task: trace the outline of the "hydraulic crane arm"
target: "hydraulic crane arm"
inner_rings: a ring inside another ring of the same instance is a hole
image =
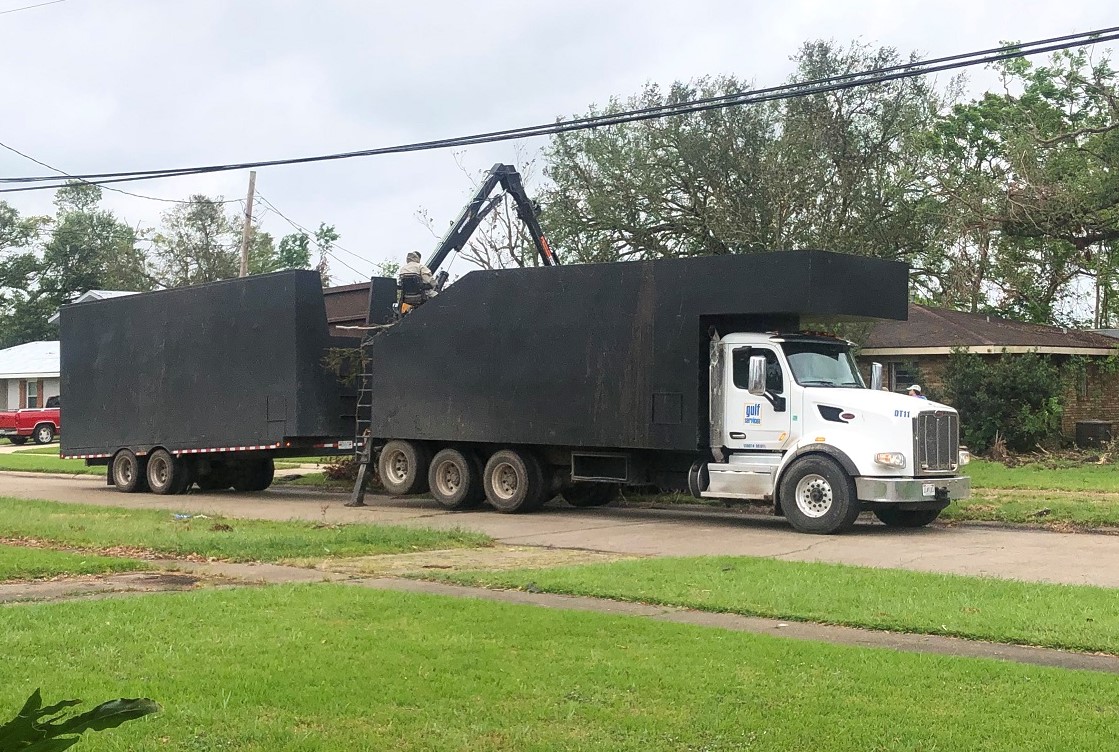
[[[543,265],[548,266],[559,266],[559,260],[552,250],[539,224],[536,207],[526,194],[520,175],[512,165],[497,163],[490,169],[478,190],[440,242],[425,265],[434,273],[450,253],[460,251],[485,217],[500,203],[506,193],[515,201],[518,216],[527,228]],[[489,196],[499,184],[503,188],[504,194]]]

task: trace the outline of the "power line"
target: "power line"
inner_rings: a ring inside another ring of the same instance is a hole
[[[302,233],[323,252],[362,278],[366,276],[365,272],[360,271],[349,264],[336,255],[327,247],[318,242],[313,232],[288,217],[278,209],[258,191],[256,197],[278,215]],[[367,260],[348,250],[334,243],[333,247],[346,252],[364,262],[369,263]]]
[[[65,0],[48,0],[50,1],[27,6],[0,11],[0,15],[4,15],[47,6],[67,1]]]
[[[7,144],[0,142],[0,147],[9,151],[23,158],[54,171],[78,183],[94,186],[137,198],[169,203],[184,204],[190,204],[195,202],[175,199],[170,199],[135,193],[99,183],[92,182],[70,174],[62,170],[44,162]],[[240,199],[224,200],[216,203],[226,204],[236,202]],[[58,188],[65,187],[68,183],[62,183],[55,186],[48,186]]]
[[[78,177],[100,184],[154,179],[274,166],[290,165],[456,147],[550,135],[694,113],[723,108],[783,100],[905,79],[1043,53],[1119,39],[1119,26],[922,61],[913,61],[892,66],[755,90],[748,90],[712,97],[544,124],[402,145],[314,156],[219,165],[151,170],[85,174]],[[1,178],[0,183],[19,184],[58,180],[53,176],[31,176],[19,178]],[[31,185],[26,187],[0,189],[0,193],[40,189],[44,186]]]

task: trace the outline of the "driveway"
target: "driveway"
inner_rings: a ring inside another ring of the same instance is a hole
[[[558,502],[530,515],[503,515],[490,511],[446,512],[426,498],[401,500],[369,495],[366,508],[345,508],[345,495],[274,488],[261,494],[201,493],[170,497],[147,494],[122,494],[105,485],[104,477],[64,477],[0,472],[0,496],[227,516],[276,520],[301,519],[330,523],[363,522],[477,530],[505,544],[587,549],[624,554],[667,556],[748,555],[800,561],[816,561],[1060,583],[1119,587],[1119,536],[1056,532],[977,525],[935,525],[921,530],[893,530],[871,521],[860,523],[852,533],[838,536],[811,536],[793,532],[781,519],[691,507],[671,510],[626,508],[575,509]]]

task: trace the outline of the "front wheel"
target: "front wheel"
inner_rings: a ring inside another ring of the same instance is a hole
[[[886,507],[880,507],[873,510],[876,517],[887,526],[903,528],[916,528],[926,526],[938,518],[942,509],[921,509],[911,510]]]
[[[37,444],[49,444],[55,439],[55,429],[53,424],[49,423],[43,423],[36,427],[34,433],[34,439]]]
[[[779,489],[779,504],[786,518],[795,529],[802,532],[818,534],[832,534],[849,530],[854,524],[861,510],[852,478],[836,463],[829,458],[821,456],[808,456],[794,461],[782,477]]]

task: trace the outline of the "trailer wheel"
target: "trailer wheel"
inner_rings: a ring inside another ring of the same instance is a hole
[[[876,517],[887,526],[903,528],[916,528],[925,526],[937,519],[942,510],[938,509],[924,509],[910,510],[885,507],[880,507],[873,510]]]
[[[233,480],[232,475],[227,465],[221,462],[211,462],[209,468],[209,472],[197,476],[196,482],[201,490],[208,491],[218,491],[230,488]]]
[[[410,495],[427,491],[428,471],[430,455],[427,449],[421,445],[413,442],[398,440],[392,440],[387,443],[378,456],[378,470],[382,485],[390,495]]]
[[[486,498],[497,511],[505,513],[518,513],[538,510],[543,504],[546,493],[545,480],[539,461],[529,452],[514,450],[501,450],[492,455],[486,465],[484,473],[484,481]]]
[[[450,510],[460,510],[476,506],[484,497],[485,491],[483,485],[482,473],[478,462],[472,457],[458,450],[449,448],[439,451],[431,461],[428,476],[428,483],[431,495],[443,507]]]
[[[275,465],[271,457],[243,460],[235,465],[232,474],[231,484],[234,490],[241,492],[259,492],[268,488],[274,479]]]
[[[832,534],[849,530],[854,524],[862,508],[857,498],[853,481],[842,468],[829,458],[821,456],[808,456],[794,461],[782,477],[779,490],[779,503],[786,518],[796,530],[807,533]]]
[[[151,491],[157,494],[166,495],[181,493],[181,486],[186,470],[183,461],[164,449],[157,449],[149,455],[147,463],[146,474],[148,485]]]
[[[608,504],[619,496],[619,485],[611,483],[583,482],[577,482],[562,489],[561,495],[566,502],[572,506],[582,508],[602,506]]]
[[[55,437],[55,429],[53,424],[49,423],[43,423],[35,427],[34,434],[34,442],[42,445],[51,443]]]
[[[112,460],[111,469],[113,484],[118,491],[129,493],[146,490],[146,470],[145,463],[130,450],[124,449],[116,454]]]

